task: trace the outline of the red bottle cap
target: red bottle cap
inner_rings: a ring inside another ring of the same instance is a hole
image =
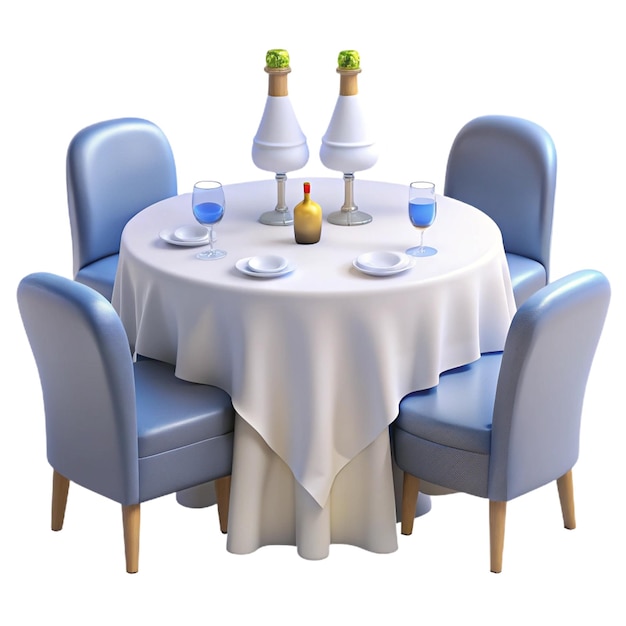
[[[310,182],[305,182],[304,185],[304,193],[310,193]]]

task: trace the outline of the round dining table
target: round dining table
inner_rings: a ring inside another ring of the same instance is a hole
[[[388,427],[397,416],[399,400],[407,393],[436,386],[441,372],[476,360],[484,352],[502,350],[515,305],[500,229],[486,214],[468,205],[438,194],[436,221],[425,233],[426,243],[439,251],[433,257],[417,258],[407,270],[381,276],[366,274],[354,265],[355,258],[370,251],[402,252],[418,243],[419,234],[408,218],[408,185],[366,180],[354,181],[360,208],[374,217],[367,225],[344,226],[328,223],[325,216],[341,207],[344,188],[340,178],[310,178],[311,198],[321,205],[324,217],[320,242],[310,245],[296,244],[293,226],[271,226],[260,223],[258,217],[276,204],[276,183],[273,179],[225,185],[226,214],[215,228],[218,245],[228,253],[222,260],[197,260],[197,247],[171,244],[171,235],[178,227],[193,224],[190,192],[162,200],[133,217],[123,231],[113,299],[135,353],[175,364],[178,378],[221,387],[230,394],[237,414],[227,542],[228,551],[244,555],[269,544],[295,545],[300,556],[310,559],[326,558],[333,543],[349,544],[382,554],[397,550],[397,507]],[[283,255],[289,262],[288,272],[272,277],[257,276],[248,269],[245,258],[269,254]],[[303,197],[303,179],[289,179],[286,188],[286,201],[292,209]]]

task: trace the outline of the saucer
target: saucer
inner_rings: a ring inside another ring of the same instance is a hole
[[[176,231],[173,231],[168,229],[164,229],[159,233],[159,237],[164,241],[170,244],[180,246],[185,246],[190,247],[208,245],[208,229],[203,239],[186,240],[178,238],[175,234]]]
[[[174,230],[173,234],[173,238],[180,241],[191,242],[207,241],[210,233],[206,227],[198,224],[199,225],[184,225]]]
[[[407,257],[400,262],[394,263],[390,266],[381,265],[379,266],[363,264],[359,262],[360,256],[353,260],[353,266],[358,270],[366,274],[374,276],[391,276],[405,271],[412,268],[416,263],[416,259],[404,254],[402,256]],[[400,257],[399,253],[393,253],[396,254]]]
[[[256,273],[272,273],[282,272],[288,265],[288,259],[279,255],[262,255],[260,256],[254,256],[248,259],[247,268],[248,269]]]
[[[270,278],[282,276],[292,272],[296,269],[296,266],[288,262],[286,266],[281,271],[275,271],[265,272],[252,270],[249,266],[249,262],[253,257],[241,258],[236,262],[235,267],[244,274],[259,278]]]
[[[413,266],[415,259],[406,254],[392,251],[376,251],[359,255],[352,263],[358,269],[366,273],[379,276],[398,273],[406,270]]]

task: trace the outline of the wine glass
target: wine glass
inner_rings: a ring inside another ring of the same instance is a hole
[[[209,248],[198,253],[195,258],[206,260],[220,259],[226,256],[226,251],[213,248],[214,238],[213,225],[221,220],[223,216],[225,208],[225,197],[222,185],[216,181],[199,181],[194,185],[192,197],[192,208],[194,216],[199,223],[208,227],[209,233]]]
[[[423,181],[410,182],[409,195],[409,201],[408,205],[409,217],[413,226],[420,231],[420,245],[405,250],[407,254],[418,257],[432,256],[438,252],[434,247],[424,246],[423,242],[425,230],[432,225],[435,219],[437,206],[435,196],[435,187],[434,183]]]

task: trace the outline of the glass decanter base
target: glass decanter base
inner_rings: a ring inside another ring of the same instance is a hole
[[[328,215],[328,222],[336,225],[351,226],[363,225],[371,222],[373,218],[369,214],[359,210],[355,210],[347,211],[339,210]]]
[[[293,217],[290,211],[279,211],[275,209],[274,210],[268,211],[262,214],[259,219],[260,222],[267,225],[280,226],[286,226],[293,225]]]

